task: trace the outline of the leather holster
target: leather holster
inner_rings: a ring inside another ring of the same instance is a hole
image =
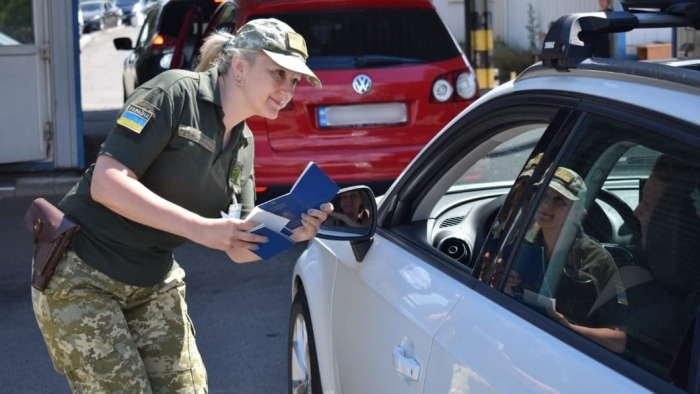
[[[38,198],[32,202],[22,222],[23,226],[31,231],[33,236],[33,261],[32,286],[43,293],[48,284],[74,233],[79,230],[79,226],[72,222],[57,208],[43,198]]]

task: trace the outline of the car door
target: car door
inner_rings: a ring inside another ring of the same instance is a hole
[[[339,245],[345,252],[338,255],[338,261],[332,306],[331,337],[335,365],[340,372],[338,385],[344,393],[422,393],[432,338],[447,314],[465,290],[464,286],[436,268],[420,262],[411,254],[378,235],[375,240],[375,245],[362,262],[357,262],[348,245]]]
[[[636,115],[584,103],[577,107],[587,111],[572,113],[556,136],[545,135],[528,158],[536,163],[524,193],[518,198],[512,193],[501,210],[478,256],[474,273],[481,281],[465,292],[441,325],[431,347],[424,392],[465,392],[469,391],[534,393],[553,392],[675,392],[698,389],[689,379],[697,376],[697,366],[690,355],[693,327],[697,327],[697,306],[687,300],[696,294],[700,277],[687,261],[674,261],[673,256],[681,256],[695,263],[700,252],[689,241],[689,235],[672,230],[686,218],[670,203],[669,213],[653,216],[662,223],[655,234],[670,252],[659,253],[658,272],[675,272],[676,277],[657,275],[648,250],[645,268],[629,262],[636,257],[635,237],[626,227],[641,189],[639,178],[649,177],[657,155],[672,154],[695,167],[698,161],[697,141],[690,131],[683,136],[681,124],[655,122],[653,116]],[[552,203],[551,195],[561,184],[557,177],[561,169],[580,175],[583,185],[555,238],[553,250],[540,256],[544,261],[544,272],[537,273],[540,283],[522,297],[513,291],[538,264],[526,266],[516,273],[517,282],[511,282],[512,273],[533,245],[531,235],[542,236]],[[584,280],[566,270],[582,248],[580,239],[587,239],[586,248],[596,250],[612,268],[606,282],[593,275]],[[597,282],[603,284],[601,291],[592,290],[593,297],[584,314],[577,317],[569,293],[583,294],[578,286],[596,287]],[[626,333],[622,348],[591,333],[600,330]],[[629,273],[641,270],[653,273],[641,281]],[[679,184],[693,182],[695,170],[687,170],[688,177],[679,179]],[[586,235],[606,227],[612,231],[599,231],[600,242]],[[632,313],[632,307],[642,302],[654,305],[635,306],[642,313]],[[697,226],[698,218],[690,218],[686,227]],[[662,305],[657,298],[668,298],[672,301]],[[658,277],[666,277],[666,283],[658,284]],[[680,198],[691,201],[686,191]],[[566,238],[567,229],[576,235]]]
[[[332,305],[331,342],[339,379],[337,383],[343,392],[356,393],[433,392],[424,387],[427,377],[431,376],[430,355],[433,339],[450,312],[477,282],[469,274],[469,261],[459,268],[440,262],[449,259],[429,239],[431,225],[436,224],[433,207],[422,206],[420,215],[424,215],[425,219],[411,219],[404,225],[383,224],[378,230],[371,247],[363,260],[358,262],[348,245],[337,244],[339,251]],[[414,193],[438,193],[429,197],[439,199],[441,205],[450,204],[451,197],[438,190],[445,185],[433,187],[430,183],[461,175],[455,173],[454,169],[477,157],[473,154],[456,164],[446,165],[454,156],[456,142],[461,144],[465,152],[469,152],[469,139],[461,138],[471,133],[460,124],[442,133],[447,145],[453,145],[450,154],[440,154],[426,162],[412,165],[435,173],[429,174],[423,173],[419,177],[425,181],[425,187],[411,188]],[[535,142],[548,123],[552,112],[532,114],[527,108],[517,112],[523,117],[517,125],[501,123],[488,132],[495,133],[496,129],[516,136],[517,129],[534,129]],[[514,148],[516,165],[519,169],[527,156],[525,152],[534,146],[531,138]],[[485,195],[478,191],[472,197],[477,201],[490,200],[508,190],[502,184]],[[401,205],[398,195],[389,193],[384,204],[394,209]],[[514,163],[497,163],[493,160],[493,165],[511,167]],[[517,169],[512,167],[511,173],[515,174]],[[424,153],[418,157],[431,156]]]

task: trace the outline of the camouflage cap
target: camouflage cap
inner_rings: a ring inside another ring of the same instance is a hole
[[[241,27],[236,34],[233,43],[234,48],[251,49],[260,49],[279,65],[289,70],[302,74],[317,89],[321,88],[321,82],[306,64],[308,53],[304,38],[285,23],[273,18],[267,19],[258,19],[250,21]]]
[[[540,153],[535,156],[535,157],[528,161],[523,170],[518,176],[518,178],[528,176],[532,176],[533,173],[535,168],[540,161],[544,153]]]
[[[558,167],[555,172],[549,185],[553,189],[569,200],[576,201],[584,197],[587,189],[583,179],[574,171],[564,167]]]

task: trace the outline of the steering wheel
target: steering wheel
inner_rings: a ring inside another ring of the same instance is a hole
[[[613,234],[613,224],[597,203],[589,211],[589,217],[584,222],[584,228],[590,231],[590,235],[602,242],[613,242],[619,237],[624,237],[633,236],[639,232],[639,222],[630,206],[616,194],[601,188],[596,198],[604,202],[614,209],[624,222],[617,231],[617,234]],[[603,222],[607,224],[607,229],[600,226]]]

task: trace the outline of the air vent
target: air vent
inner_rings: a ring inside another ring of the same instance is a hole
[[[454,217],[448,218],[442,221],[441,225],[440,223],[440,228],[442,228],[454,226],[459,224],[463,220],[465,216],[462,216],[458,217]]]
[[[449,237],[440,241],[438,245],[438,249],[445,254],[450,257],[464,264],[469,264],[471,257],[471,252],[469,246],[465,240],[459,238],[453,237]]]

